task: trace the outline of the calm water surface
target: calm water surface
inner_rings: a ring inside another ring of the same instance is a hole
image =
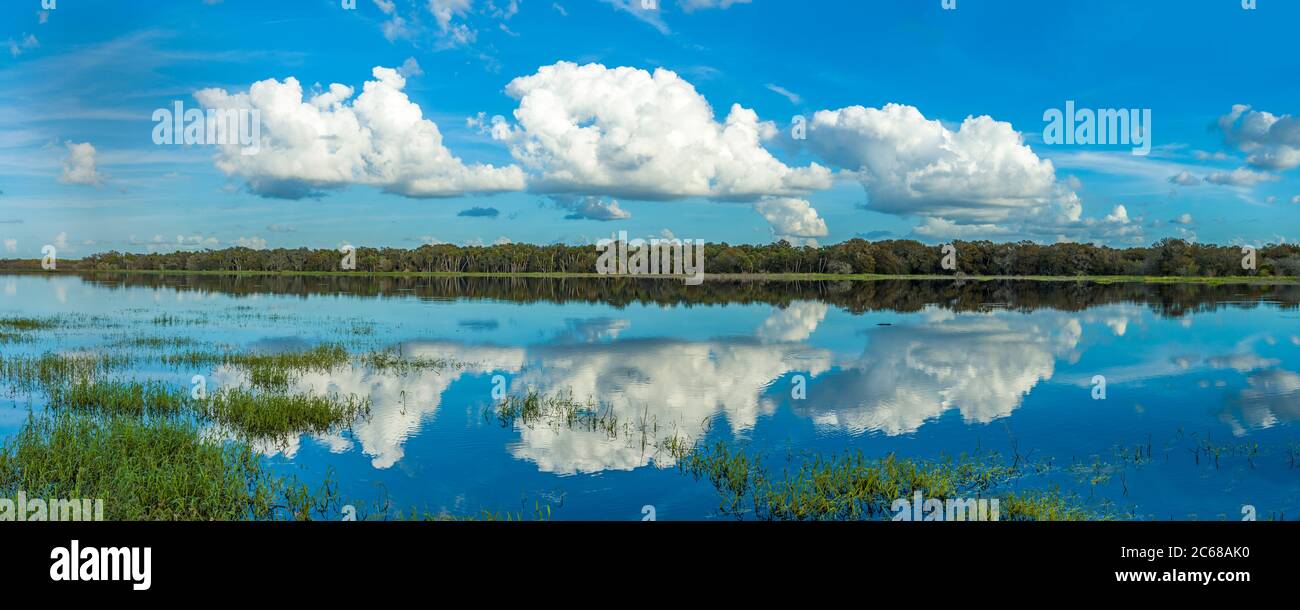
[[[935,282],[705,284],[555,280],[421,280],[334,278],[0,276],[0,316],[79,315],[85,323],[36,334],[37,341],[0,345],[7,354],[94,351],[131,336],[178,336],[250,350],[291,350],[336,341],[355,353],[386,348],[469,363],[463,368],[398,374],[355,365],[301,376],[294,390],[358,394],[373,400],[372,415],[335,434],[302,436],[287,444],[259,447],[278,470],[315,482],[332,470],[344,497],[365,501],[387,494],[396,506],[455,513],[532,510],[534,503],[548,504],[559,519],[640,519],[642,505],[653,505],[660,520],[719,518],[713,486],[682,474],[652,439],[672,434],[697,442],[728,441],[779,461],[812,453],[862,452],[931,458],[981,450],[1053,464],[1053,469],[1021,484],[1040,490],[1056,484],[1127,518],[1239,519],[1242,505],[1254,505],[1260,517],[1300,515],[1296,423],[1300,415],[1300,294],[1295,287],[1224,287],[1009,283],[957,285]],[[557,425],[504,425],[485,415],[497,375],[511,393],[564,393],[601,402],[637,431],[618,435]],[[154,362],[124,374],[186,384],[193,374],[207,375],[210,390],[249,383],[245,372],[224,366],[180,371]],[[8,390],[0,407],[0,436],[12,435],[44,398]],[[1106,378],[1106,399],[1094,399],[1094,376]],[[1152,456],[1138,465],[1120,458],[1136,449]],[[805,379],[806,398],[791,397]],[[1217,460],[1197,447],[1215,447]]]

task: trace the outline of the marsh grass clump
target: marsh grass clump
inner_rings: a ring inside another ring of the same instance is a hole
[[[882,458],[867,458],[860,451],[841,456],[817,456],[796,465],[789,465],[779,474],[771,473],[761,458],[719,443],[712,447],[693,451],[677,464],[683,473],[709,480],[720,494],[719,512],[739,518],[750,515],[759,520],[860,520],[885,519],[893,516],[892,503],[920,491],[927,498],[948,499],[988,497],[997,489],[1008,485],[1023,473],[1016,468],[1003,463],[994,455],[964,455],[939,461],[921,461],[899,458],[891,454]],[[1064,516],[1083,517],[1086,513],[1059,494],[1016,496],[1010,506],[1003,505],[1000,514],[1009,519],[1060,518]]]
[[[583,430],[602,431],[612,437],[617,436],[621,429],[620,419],[613,409],[594,400],[578,401],[569,392],[549,395],[530,390],[526,395],[508,395],[485,413],[485,417],[495,417],[500,425],[507,427],[518,423],[528,427],[533,427],[540,424]]]
[[[262,366],[294,370],[305,370],[326,371],[350,362],[350,354],[341,344],[321,344],[307,350],[263,353],[240,353],[228,354],[223,362],[227,364],[244,367]]]
[[[163,355],[160,360],[166,365],[178,368],[197,368],[224,364],[242,369],[249,374],[249,384],[259,389],[275,392],[284,392],[304,371],[327,372],[351,361],[351,356],[343,346],[336,344],[323,344],[307,350],[298,351],[263,353],[247,353],[207,350],[189,350]]]
[[[0,450],[0,497],[11,497],[21,490],[34,497],[103,499],[106,520],[194,520],[298,519],[330,514],[325,507],[332,500],[327,479],[324,492],[313,493],[303,484],[276,476],[266,470],[260,457],[246,445],[206,440],[194,424],[166,417],[147,422],[137,417],[115,415],[91,416],[63,413],[32,417]]]
[[[0,317],[0,329],[15,331],[28,331],[47,330],[57,328],[60,324],[57,318],[39,318],[17,317]]]
[[[1083,508],[1079,499],[1072,495],[1063,494],[1058,488],[1047,491],[1035,491],[1013,492],[1001,497],[1000,501],[1003,520],[1022,521],[1076,521],[1097,520],[1103,517]]]
[[[144,417],[168,416],[182,413],[189,405],[189,394],[183,390],[172,388],[160,382],[115,381],[80,379],[65,385],[56,385],[49,389],[49,404],[51,408],[89,413]]]
[[[185,351],[163,354],[159,360],[165,365],[177,368],[197,368],[215,365],[224,363],[227,356],[225,352],[195,350],[183,350]]]
[[[48,352],[38,356],[20,355],[0,357],[0,381],[4,381],[24,390],[55,387],[72,381],[93,379],[130,364],[132,360],[128,355],[116,353],[95,353],[57,354]]]
[[[163,355],[161,359],[164,364],[176,367],[196,367],[223,364],[248,369],[259,368],[264,370],[279,369],[289,372],[310,370],[324,372],[350,362],[351,358],[347,350],[342,345],[330,343],[317,346],[306,350],[296,351],[257,353],[246,353],[210,350],[189,350]]]
[[[371,406],[369,398],[360,398],[354,395],[342,396],[335,394],[323,396],[311,394],[255,393],[244,388],[232,388],[219,391],[195,406],[199,415],[225,425],[246,438],[256,440],[283,440],[291,436],[304,433],[327,433],[368,414]]]
[[[253,387],[270,391],[286,391],[296,377],[289,369],[263,364],[258,364],[246,367],[249,377],[249,382]]]
[[[484,419],[490,422],[494,420],[504,429],[518,425],[533,429],[542,426],[557,430],[587,431],[602,434],[611,442],[621,442],[630,447],[639,447],[644,455],[652,457],[659,467],[671,466],[694,450],[696,441],[678,431],[676,426],[661,426],[656,416],[650,415],[647,408],[635,417],[621,417],[613,406],[590,399],[584,401],[576,400],[569,391],[549,395],[533,390],[523,395],[509,395],[483,411]]]

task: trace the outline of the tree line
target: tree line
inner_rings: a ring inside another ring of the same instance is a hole
[[[1029,242],[954,241],[956,269],[942,268],[943,247],[910,240],[867,241],[859,238],[833,245],[798,247],[784,241],[763,245],[715,243],[705,245],[704,267],[708,274],[774,274],[797,273],[907,275],[965,274],[999,276],[1082,276],[1093,275],[1215,277],[1240,276],[1300,276],[1300,244],[1267,244],[1254,252],[1253,269],[1243,268],[1243,247],[1193,243],[1169,237],[1149,247],[1116,248],[1077,243],[1040,244]],[[558,244],[536,245],[513,243],[489,246],[425,245],[413,249],[356,247],[355,272],[466,273],[594,273],[599,254],[594,247]],[[153,271],[318,272],[341,271],[342,253],[328,249],[253,249],[237,247],[227,249],[160,253],[109,252],[91,255],[77,261],[58,261],[61,269],[88,271],[129,270]],[[39,261],[0,261],[0,269],[39,269]]]

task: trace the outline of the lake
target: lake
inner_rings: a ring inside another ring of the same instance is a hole
[[[157,379],[186,388],[201,374],[208,391],[249,384],[249,371],[223,364],[190,368],[162,362],[168,340],[268,354],[339,343],[354,355],[386,349],[405,357],[448,360],[452,367],[393,369],[354,363],[305,372],[290,381],[294,392],[368,397],[371,413],[333,431],[256,446],[276,470],[312,482],[333,476],[343,497],[364,503],[383,497],[394,506],[458,515],[548,507],[554,520],[640,520],[647,505],[659,520],[724,519],[714,485],[681,472],[665,439],[701,446],[721,442],[760,455],[777,469],[809,456],[852,453],[933,459],[986,451],[1042,468],[1016,485],[1066,490],[1094,508],[1123,519],[1240,519],[1247,505],[1262,519],[1300,515],[1296,427],[1300,408],[1300,287],[1289,285],[1111,284],[1012,281],[714,282],[694,287],[666,280],[101,274],[0,276],[0,317],[59,317],[61,326],[0,343],[7,356],[112,351],[131,354],[131,364],[113,375],[126,379]],[[531,392],[598,404],[602,425],[506,420],[492,410],[503,394],[521,396]],[[0,436],[10,437],[48,397],[10,385],[0,406]]]

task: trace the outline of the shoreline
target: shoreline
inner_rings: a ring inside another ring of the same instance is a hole
[[[898,280],[913,281],[956,281],[979,282],[1002,281],[1041,282],[1087,282],[1103,284],[1123,283],[1174,284],[1244,284],[1289,285],[1300,284],[1300,278],[1291,276],[1273,276],[1267,277],[1245,276],[1212,277],[1176,276],[1117,276],[1095,275],[1063,276],[1040,275],[1020,276],[985,275],[908,275],[808,273],[706,274],[705,281],[759,282],[768,281],[842,281],[869,282]],[[382,272],[351,271],[224,271],[150,270],[71,270],[49,271],[34,269],[0,269],[0,275],[40,275],[61,276],[138,274],[143,275],[207,276],[344,277],[441,278],[599,279],[683,280],[688,276],[644,275],[610,275],[595,273],[542,272],[497,273],[487,272],[412,272],[404,271]]]

